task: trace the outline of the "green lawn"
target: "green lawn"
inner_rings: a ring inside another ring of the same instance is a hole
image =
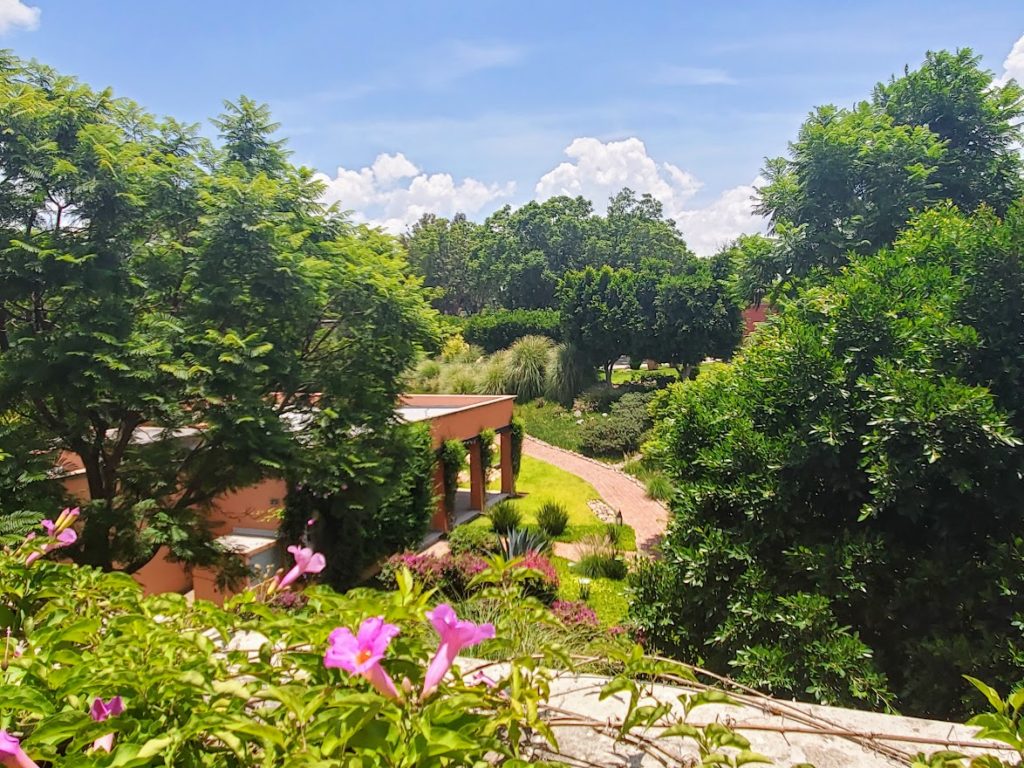
[[[612,384],[619,385],[652,377],[670,377],[674,379],[678,379],[678,373],[673,367],[663,366],[660,369],[650,371],[644,368],[639,370],[625,369],[615,369],[612,373]]]
[[[515,405],[515,414],[523,421],[526,433],[540,440],[565,449],[578,452],[580,447],[579,428],[576,417],[560,405],[541,400]]]
[[[614,626],[623,623],[627,619],[631,597],[628,584],[626,580],[619,581],[602,578],[590,579],[590,593],[587,603],[593,609],[604,626]],[[579,600],[580,594],[579,576],[572,572],[570,563],[563,558],[553,557],[552,562],[558,572],[560,580],[559,599],[572,601]]]
[[[522,457],[521,471],[516,486],[517,492],[523,496],[515,500],[526,524],[536,524],[536,511],[544,502],[552,501],[564,504],[569,514],[569,526],[600,526],[601,523],[586,502],[600,499],[599,495],[591,485],[573,474],[529,456]],[[498,485],[492,481],[491,488],[497,490]]]

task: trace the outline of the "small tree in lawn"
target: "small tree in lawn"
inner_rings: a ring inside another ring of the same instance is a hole
[[[629,347],[634,334],[639,329],[640,313],[636,295],[636,273],[626,269],[615,269],[605,266],[600,268],[589,267],[583,270],[567,273],[560,286],[561,306],[565,339],[603,370],[606,382],[610,383],[614,363]]]

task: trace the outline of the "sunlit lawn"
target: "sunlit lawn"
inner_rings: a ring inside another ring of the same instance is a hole
[[[536,512],[544,502],[553,501],[563,504],[569,514],[569,526],[593,526],[602,524],[586,502],[600,499],[599,494],[590,484],[570,473],[537,459],[523,455],[521,470],[516,486],[522,497],[515,500],[526,524],[536,524]],[[490,485],[492,490],[497,490],[499,482],[493,479]]]

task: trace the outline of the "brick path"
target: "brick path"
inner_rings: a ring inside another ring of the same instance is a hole
[[[669,514],[664,505],[647,497],[643,485],[637,480],[618,469],[581,455],[551,445],[528,436],[524,440],[524,454],[556,466],[581,478],[592,485],[604,501],[613,509],[621,513],[623,522],[635,529],[638,549],[645,552],[653,552],[666,530]]]

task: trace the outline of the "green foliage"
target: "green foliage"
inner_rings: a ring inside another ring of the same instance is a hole
[[[576,573],[588,578],[605,578],[615,580],[621,580],[627,578],[628,568],[625,562],[621,557],[610,554],[589,554],[581,557],[574,567]]]
[[[630,270],[613,268],[606,265],[600,268],[589,267],[581,271],[567,273],[560,284],[561,312],[565,341],[571,344],[590,361],[604,370],[606,381],[610,381],[612,365],[629,347],[636,333],[640,331],[640,309],[636,295],[636,274]]]
[[[310,171],[291,165],[266,108],[242,98],[217,120],[218,146],[200,137],[198,127],[153,117],[131,102],[85,86],[40,65],[5,56],[0,79],[0,175],[5,179],[0,202],[0,404],[18,414],[27,437],[18,451],[46,446],[38,459],[52,466],[62,451],[83,465],[89,494],[76,558],[106,568],[138,569],[165,545],[173,556],[194,565],[224,565],[199,510],[219,495],[315,462],[326,441],[357,429],[387,433],[402,373],[434,334],[434,318],[396,240],[377,231],[354,226],[320,202],[322,188]],[[339,473],[374,472],[382,457],[355,451],[332,453]],[[19,457],[18,482],[30,487],[37,470]],[[139,439],[141,425],[166,429],[153,440]],[[0,437],[0,453],[12,453]]]
[[[507,560],[525,556],[531,553],[544,553],[550,549],[550,540],[543,531],[527,528],[514,527],[506,531],[505,535],[500,540],[500,554]]]
[[[569,515],[565,505],[554,501],[545,501],[536,512],[537,523],[548,536],[555,537],[562,535],[569,523]]]
[[[657,645],[684,658],[703,657],[714,670],[736,669],[739,679],[781,695],[876,706],[891,699],[905,712],[945,718],[970,712],[971,705],[944,670],[1006,680],[1020,679],[1020,661],[1007,642],[1024,612],[1021,561],[1022,456],[1024,332],[1019,313],[1024,306],[1024,214],[1014,206],[1003,223],[985,210],[968,219],[946,208],[925,213],[891,250],[856,260],[839,276],[784,303],[731,366],[719,366],[658,396],[659,423],[646,450],[675,484],[672,525],[661,547],[666,556],[637,577],[634,618]]]
[[[443,476],[445,509],[450,520],[454,513],[458,484],[459,475],[466,466],[468,453],[465,445],[460,440],[448,439],[442,444],[438,458],[441,464]]]
[[[497,309],[469,316],[461,320],[462,334],[468,342],[478,345],[489,353],[508,348],[521,338],[527,336],[544,336],[556,342],[560,339],[560,318],[557,311],[548,309],[537,309],[533,310],[519,309],[512,310]]]
[[[480,452],[480,459],[481,469],[485,484],[488,480],[490,472],[494,465],[496,445],[495,444],[496,434],[493,429],[484,429],[479,433],[478,437]]]
[[[572,404],[577,394],[585,388],[594,378],[594,370],[575,347],[569,344],[563,343],[555,346],[551,353],[545,372],[544,397],[548,400],[566,407]]]
[[[489,555],[497,553],[500,548],[500,543],[496,534],[487,528],[470,525],[459,525],[448,534],[448,542],[452,554],[457,555],[469,553],[481,555]]]
[[[525,436],[525,426],[523,420],[517,416],[514,416],[510,424],[511,456],[511,461],[513,478],[518,480],[521,470],[523,451],[523,444]]]
[[[382,557],[414,546],[422,539],[436,506],[434,491],[434,469],[436,459],[428,424],[411,424],[390,431],[381,443],[368,448],[368,453],[377,457],[377,463],[354,475],[337,475],[330,469],[343,463],[333,464],[326,455],[319,456],[317,467],[289,487],[282,533],[292,543],[308,536],[313,548],[327,556],[328,567],[322,578],[339,590],[360,583],[366,569]],[[370,438],[365,436],[351,436],[343,445],[348,452],[359,446],[357,441]],[[314,527],[306,526],[309,519],[314,520]]]
[[[1021,119],[1024,114],[1023,90],[1013,81],[998,85],[992,73],[979,67],[979,58],[968,49],[928,54],[922,66],[875,88],[873,99],[849,110],[826,106],[816,109],[802,126],[787,158],[770,159],[762,172],[769,183],[759,189],[759,211],[771,219],[773,240],[772,253],[766,253],[759,242],[754,249],[741,246],[748,254],[740,270],[740,294],[757,301],[767,293],[794,287],[806,278],[816,281],[839,270],[852,254],[867,254],[891,243],[914,214],[947,199],[969,213],[985,203],[1001,214],[1024,192],[1022,159],[1016,148],[1022,142]]]
[[[520,527],[522,522],[522,514],[517,506],[515,502],[506,499],[499,502],[490,507],[486,514],[494,531],[502,535],[508,535],[512,529]]]
[[[506,393],[516,395],[520,401],[528,401],[536,398],[543,394],[545,387],[545,372],[551,356],[553,345],[551,340],[543,336],[526,336],[515,341],[506,353]]]
[[[634,452],[639,449],[653,422],[647,410],[654,393],[626,392],[610,405],[609,414],[586,421],[580,428],[580,448],[586,455],[617,457]]]
[[[536,626],[555,623],[548,611],[521,591],[532,573],[524,568],[492,570],[480,590],[498,623],[499,638],[474,649],[510,663],[506,672],[489,669],[495,688],[453,675],[427,700],[417,701],[429,658],[437,651],[437,637],[425,617],[431,596],[402,573],[395,594],[363,592],[345,597],[322,587],[307,589],[305,605],[285,613],[243,594],[224,609],[169,593],[145,599],[129,576],[40,562],[28,570],[0,553],[0,626],[13,630],[10,642],[23,650],[19,656],[4,650],[0,679],[0,720],[33,760],[42,765],[164,765],[239,768],[287,764],[424,766],[475,765],[497,758],[509,765],[529,765],[533,753],[519,737],[526,732],[551,733],[541,717],[548,673],[513,660],[507,651],[517,646],[509,616]],[[382,696],[358,676],[324,666],[323,657],[331,631],[340,626],[354,629],[370,616],[380,616],[400,629],[381,664],[398,682],[408,676],[413,692],[396,700]],[[99,724],[88,716],[93,698],[123,697],[126,712]],[[529,652],[555,664],[551,639],[535,636]],[[95,738],[114,733],[112,753],[90,749]]]

